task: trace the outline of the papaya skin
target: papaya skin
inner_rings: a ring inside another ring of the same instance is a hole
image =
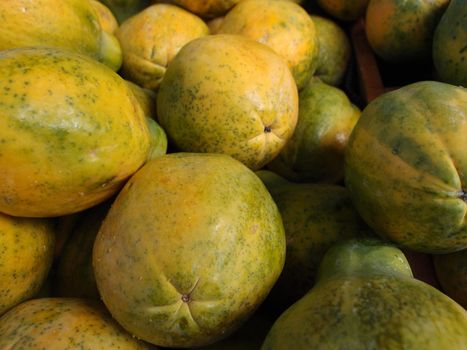
[[[116,199],[97,236],[93,252],[93,264],[98,288],[103,300],[115,319],[131,333],[155,345],[169,347],[191,347],[207,345],[226,337],[236,329],[255,311],[279,276],[285,257],[285,239],[283,226],[277,207],[259,178],[241,163],[226,155],[176,153],[159,157],[149,162],[129,180]]]
[[[0,114],[3,126],[0,131],[2,150],[0,157],[0,175],[3,180],[0,185],[0,211],[17,216],[42,217],[66,215],[83,210],[104,201],[121,188],[123,182],[147,160],[150,144],[150,135],[144,114],[123,79],[106,67],[84,56],[54,48],[23,48],[0,52],[0,71],[3,77],[0,83],[1,95]]]
[[[317,283],[312,290],[280,316],[271,329],[261,349],[265,350],[294,349],[298,350],[313,349],[400,349],[464,349],[467,337],[467,312],[459,305],[438,290],[423,282],[413,278],[409,265],[402,252],[391,244],[373,241],[350,241],[337,244],[327,252],[321,264]]]
[[[58,47],[89,56],[107,65],[115,71],[121,66],[122,55],[119,43],[113,35],[104,31],[101,26],[98,13],[90,1],[76,0],[3,0],[0,6],[0,16],[3,20],[0,29],[0,50],[4,50],[22,47],[39,46]]]
[[[268,297],[266,305],[281,312],[305,295],[313,286],[316,280],[319,265],[327,250],[336,243],[351,238],[365,235],[366,227],[353,206],[348,191],[342,186],[322,184],[297,184],[289,182],[281,182],[273,177],[273,173],[263,170],[256,173],[264,182],[276,203],[281,214],[286,235],[286,261],[280,277]]]
[[[318,51],[318,42],[316,30],[313,22],[305,10],[293,2],[281,0],[274,1],[264,0],[244,0],[227,13],[220,25],[217,34],[230,34],[243,35],[270,47],[287,62],[299,89],[303,87],[313,74]]]
[[[117,20],[110,9],[102,3],[96,0],[89,0],[95,9],[98,15],[98,19],[100,23],[103,30],[113,35],[117,29],[119,25]]]
[[[125,80],[128,86],[133,93],[140,106],[143,110],[145,116],[152,119],[157,120],[157,106],[156,108],[157,95],[154,91],[140,87],[140,86],[128,80]]]
[[[349,137],[361,113],[360,109],[351,103],[345,93],[340,89],[324,83],[319,78],[313,78],[299,93],[299,117],[294,133],[288,142],[282,149],[278,156],[267,165],[268,169],[276,172],[290,181],[304,183],[308,182],[337,183],[344,178],[344,156]]]
[[[155,349],[136,339],[122,329],[111,317],[101,302],[87,299],[69,298],[42,298],[28,301],[19,305],[11,310],[0,318],[0,349],[44,349],[53,350],[74,349],[78,348],[85,349],[145,350]]]
[[[270,49],[264,45],[242,36],[219,34],[199,38],[185,45],[169,66],[158,93],[157,105],[159,122],[176,148],[185,152],[223,153],[239,160],[253,170],[257,170],[274,158],[292,135],[297,121],[298,109],[298,91],[292,75],[286,63]]]
[[[365,108],[350,137],[345,156],[345,181],[357,210],[370,227],[379,235],[409,249],[427,253],[449,253],[467,248],[467,203],[466,199],[467,167],[466,149],[467,143],[467,92],[464,88],[433,81],[425,81],[412,84],[378,97]]]
[[[167,153],[168,145],[167,137],[165,132],[155,120],[151,118],[147,118],[148,127],[150,131],[151,139],[151,144],[148,159],[148,161]]]
[[[459,85],[467,87],[467,50],[466,46],[467,38],[467,7],[465,1],[461,0],[451,0],[448,6],[436,28],[433,40],[433,62],[440,80],[455,85]]]
[[[208,26],[197,16],[179,7],[168,4],[155,4],[123,22],[116,34],[121,44],[123,55],[123,74],[126,78],[147,89],[157,90],[164,76],[167,66],[183,46],[195,39],[209,34]]]
[[[156,102],[157,96],[155,92],[151,90],[143,88],[131,82],[126,80],[127,85],[133,93],[137,101],[144,113],[150,134],[150,149],[148,157],[148,161],[154,158],[167,153],[168,145],[167,135],[161,126],[157,122],[157,112]]]
[[[315,25],[318,41],[318,54],[316,60],[316,70],[314,76],[319,78],[325,83],[335,86],[339,86],[342,82],[350,60],[352,50],[349,38],[342,28],[335,22],[325,17],[310,15]]]
[[[39,290],[46,278],[52,264],[54,253],[54,246],[55,240],[53,224],[49,219],[41,219],[21,218],[13,217],[0,213],[0,316],[12,307],[34,296]]]
[[[437,24],[450,0],[436,0],[432,1],[414,0],[370,0],[366,13],[365,20],[365,30],[370,45],[377,55],[386,61],[394,63],[404,63],[423,62],[430,61],[432,44],[434,31]]]

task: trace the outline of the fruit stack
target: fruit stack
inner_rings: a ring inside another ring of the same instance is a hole
[[[249,0],[101,0],[4,0],[0,2],[0,122],[0,349],[151,349],[174,348],[229,349],[467,349],[467,176],[466,3],[462,0],[424,2],[412,0],[329,1]],[[362,104],[349,89],[353,58],[349,34],[356,20],[365,16],[365,36],[380,60],[426,60],[432,51],[436,79],[412,82]],[[430,285],[415,277],[406,256],[422,255],[430,272],[432,255],[439,283]]]

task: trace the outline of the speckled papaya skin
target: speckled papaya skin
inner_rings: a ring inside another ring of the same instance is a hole
[[[148,89],[143,88],[136,84],[128,80],[125,80],[128,86],[133,93],[140,106],[143,110],[145,116],[149,118],[156,120],[157,118],[157,108],[156,106],[157,96],[156,92]]]
[[[126,80],[127,85],[133,93],[144,113],[150,134],[150,149],[148,159],[149,160],[167,153],[168,143],[167,135],[161,126],[156,122],[157,116],[157,109],[156,104],[157,94],[151,90],[143,88],[130,81]]]
[[[39,290],[46,278],[53,260],[55,236],[52,223],[47,219],[16,218],[0,213],[0,316],[12,307],[34,296]]]
[[[346,21],[352,21],[357,19],[364,14],[369,0],[317,0],[318,5],[327,13],[332,16],[338,19]]]
[[[103,30],[113,35],[117,29],[119,25],[117,20],[110,9],[102,3],[97,0],[90,0],[91,3],[96,11],[98,19],[102,29]]]
[[[155,120],[151,118],[146,118],[150,132],[151,138],[151,144],[149,153],[148,160],[151,160],[167,153],[168,145],[167,135],[163,129]]]
[[[336,183],[342,180],[344,176],[344,155],[349,137],[361,113],[360,109],[352,104],[344,92],[337,88],[322,82],[314,77],[299,94],[299,114],[295,132],[276,158],[267,165],[268,168],[291,181],[298,182],[309,182]]]
[[[398,63],[430,61],[431,53],[434,30],[450,0],[434,0],[430,1],[420,0],[370,0],[367,10],[365,20],[365,29],[369,44],[378,56],[389,62]]]
[[[145,88],[156,90],[159,86],[168,65],[181,48],[189,42],[195,39],[209,34],[209,29],[205,22],[195,15],[176,6],[168,4],[154,4],[122,23],[116,34],[121,44],[123,53],[123,73],[125,77]]]
[[[463,250],[461,251],[449,254],[441,254],[433,256],[433,260],[437,278],[441,285],[444,292],[454,300],[467,309],[467,250]]]
[[[226,337],[242,323],[262,302],[280,274],[285,260],[285,238],[283,225],[277,207],[259,178],[241,163],[226,155],[177,153],[163,156],[149,162],[130,179],[118,196],[105,220],[94,245],[93,262],[97,285],[104,302],[116,320],[131,333],[155,345],[185,348],[206,345]]]
[[[0,28],[0,50],[4,50],[21,47],[40,46],[60,47],[79,53],[84,54],[107,64],[116,71],[121,63],[121,51],[118,42],[113,35],[104,31],[101,26],[97,12],[89,0],[2,0],[0,4],[0,18],[2,18],[2,24]]]
[[[339,86],[342,82],[350,60],[352,50],[349,38],[343,29],[335,22],[327,18],[314,15],[310,15],[315,25],[319,48],[316,60],[316,68],[314,76],[318,77],[325,83],[335,86]]]
[[[373,101],[365,108],[350,137],[346,152],[345,181],[357,210],[376,233],[388,238],[409,249],[430,253],[451,252],[467,248],[467,184],[467,89],[438,82],[425,81],[413,84],[383,95]]]
[[[202,0],[204,1],[196,0],[156,0],[156,2],[169,2],[184,8],[191,12],[200,16],[204,18],[212,18],[224,15],[228,11],[235,5],[243,0]]]
[[[300,6],[290,1],[280,0],[275,1],[265,0],[244,0],[227,13],[218,30],[217,34],[234,34],[243,35],[268,46],[285,59],[291,70],[299,89],[301,89],[314,73],[315,61],[318,54],[318,41],[315,26],[307,12]]]
[[[412,277],[408,263],[401,251],[397,248],[381,245],[369,246],[351,242],[335,246],[328,251],[320,267],[320,276],[317,284],[311,291],[280,316],[271,329],[261,349],[266,350],[275,350],[290,349],[299,350],[318,349],[335,350],[379,349],[383,350],[398,349],[416,350],[465,349],[467,342],[467,312],[459,305],[438,290]]]
[[[66,298],[41,298],[25,302],[12,309],[0,318],[0,349],[5,350],[38,349],[57,350],[88,349],[111,350],[148,350],[153,348],[136,339],[126,332],[114,321],[100,302],[88,299]]]
[[[150,144],[149,130],[142,111],[123,79],[106,67],[84,56],[53,48],[24,48],[0,52],[0,117],[1,121],[0,136],[1,147],[0,158],[0,211],[11,215],[33,217],[58,216],[80,211],[102,202],[121,188],[122,183],[147,160]]]
[[[159,122],[177,148],[187,152],[223,153],[230,155],[254,170],[259,169],[275,157],[291,136],[296,125],[298,112],[298,94],[295,82],[286,63],[270,49],[264,45],[242,36],[218,34],[196,39],[183,47],[168,68],[159,90],[157,104]]]
[[[455,85],[467,86],[467,3],[463,0],[451,0],[448,7],[444,13],[435,30],[433,41],[433,62],[436,69],[437,73],[442,81]]]
[[[266,180],[265,183],[280,211],[286,235],[286,261],[281,276],[269,295],[268,300],[272,306],[283,311],[288,307],[306,294],[314,285],[319,265],[326,251],[335,243],[349,238],[362,236],[366,228],[352,204],[349,193],[344,187],[335,185],[313,184],[276,183]],[[258,174],[262,179],[262,174],[267,171],[263,170]]]

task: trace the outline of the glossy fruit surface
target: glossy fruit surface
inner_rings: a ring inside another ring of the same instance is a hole
[[[467,50],[465,44],[467,41],[467,5],[464,0],[451,0],[448,7],[444,13],[435,30],[433,41],[433,62],[437,72],[442,81],[455,85],[459,85],[467,87]]]
[[[467,248],[467,223],[466,219],[467,205],[466,187],[467,179],[467,104],[467,89],[437,82],[426,81],[412,84],[395,91],[387,93],[372,101],[364,110],[349,140],[346,155],[346,184],[358,211],[375,232],[409,249],[430,253],[451,252]]]
[[[310,15],[315,25],[318,42],[318,55],[316,59],[316,70],[314,75],[326,83],[335,86],[339,86],[342,82],[350,60],[352,48],[348,37],[344,30],[335,22],[322,16]]]
[[[136,339],[122,329],[110,316],[108,312],[100,302],[87,299],[63,298],[42,298],[28,301],[21,304],[11,310],[0,318],[0,348],[5,350],[22,349],[41,349],[56,350],[71,349],[134,350],[150,350],[149,346]]]
[[[311,182],[336,183],[342,180],[344,175],[344,155],[349,137],[361,113],[360,109],[351,103],[344,91],[322,82],[314,77],[299,94],[299,115],[295,132],[276,158],[268,164],[268,168],[294,182]]]
[[[315,61],[318,54],[318,41],[315,26],[307,12],[301,7],[293,2],[281,0],[274,1],[266,0],[244,0],[234,7],[224,18],[217,33],[222,34],[233,34],[242,35],[266,45],[273,49],[278,55],[284,58],[292,72],[299,89],[303,87],[313,74],[315,66]]]
[[[177,153],[159,157],[148,163],[132,177],[117,197],[99,232],[94,246],[93,261],[97,285],[104,302],[116,320],[131,333],[153,344],[168,347],[192,347],[206,345],[226,337],[237,328],[252,314],[267,295],[281,272],[285,257],[285,235],[279,211],[260,179],[244,165],[226,155]]]
[[[99,21],[99,16],[95,8],[89,0],[2,0],[0,4],[0,17],[2,21],[0,32],[0,50],[4,50],[22,47],[41,46],[56,47],[87,55],[107,65],[114,70],[118,70],[121,64],[122,55],[119,43],[113,35],[103,30]]]
[[[34,296],[39,290],[46,278],[52,264],[54,253],[54,245],[55,239],[53,226],[51,221],[47,219],[33,219],[12,217],[4,214],[0,214],[0,316],[12,307]]]
[[[232,156],[254,170],[259,169],[277,155],[291,136],[297,122],[298,106],[298,94],[295,82],[286,63],[270,49],[264,45],[242,36],[225,34],[207,36],[193,41],[183,47],[168,68],[158,94],[157,104],[159,121],[173,143],[179,150],[189,152],[223,153]]]
[[[352,241],[339,244],[330,249],[322,261],[317,284],[309,293],[283,313],[271,329],[261,349],[295,349],[300,350],[320,348],[329,349],[429,349],[464,349],[467,339],[467,311],[437,289],[413,278],[407,261],[401,251],[394,246],[375,241]]]
[[[378,56],[389,62],[397,63],[418,62],[430,61],[431,56],[431,51],[434,31],[436,26],[450,0],[434,0],[430,1],[420,0],[370,0],[368,6],[365,19],[365,27],[369,44]]]
[[[197,16],[176,6],[167,4],[157,4],[149,7],[122,23],[116,34],[122,46],[123,58],[123,73],[126,78],[145,88],[156,90],[159,86],[168,65],[182,47],[192,40],[209,34],[209,30],[206,24]]]
[[[17,216],[39,217],[64,215],[83,210],[103,201],[119,190],[123,182],[145,162],[148,156],[150,144],[150,136],[143,112],[123,79],[105,66],[84,56],[54,48],[40,48],[36,47],[2,51],[0,55],[0,117],[2,125],[0,129],[1,150],[0,159],[0,211]]]

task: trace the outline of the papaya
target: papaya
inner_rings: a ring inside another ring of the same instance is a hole
[[[102,3],[96,0],[90,0],[95,9],[98,16],[98,19],[102,29],[110,34],[114,34],[117,29],[119,24],[117,20],[110,9]]]
[[[189,43],[182,48],[168,67],[158,93],[157,102],[158,120],[175,147],[180,151],[189,152],[221,153],[229,155],[242,162],[253,170],[258,170],[274,158],[292,135],[297,121],[298,109],[298,92],[294,79],[285,61],[265,45],[239,35],[218,34],[202,37]]]
[[[130,81],[126,80],[127,85],[132,92],[144,113],[150,134],[150,148],[148,158],[150,160],[156,157],[167,153],[168,147],[168,141],[166,133],[156,120],[157,120],[157,110],[156,103],[157,95],[154,91],[140,87],[140,86]]]
[[[433,260],[437,279],[440,283],[443,291],[446,294],[465,308],[467,309],[467,250],[463,250],[458,252],[447,254],[441,254],[433,255]]]
[[[451,0],[448,7],[441,18],[435,30],[433,41],[433,62],[439,77],[442,81],[455,85],[460,85],[467,88],[467,49],[466,45],[467,39],[467,5],[464,0]]]
[[[267,0],[244,0],[227,13],[218,30],[217,34],[232,34],[243,35],[270,47],[279,55],[285,59],[295,79],[297,85],[300,90],[314,73],[315,61],[318,54],[318,41],[315,27],[313,22],[305,10],[294,2],[282,0],[273,1]]]
[[[152,119],[157,120],[157,109],[156,104],[157,98],[157,94],[155,91],[143,88],[140,86],[126,79],[125,81],[135,97],[140,106],[143,110],[145,116]]]
[[[54,255],[54,244],[55,240],[53,223],[48,219],[22,218],[13,217],[0,213],[0,315],[20,303],[31,298],[38,292],[45,280],[50,270]]]
[[[211,344],[226,337],[240,327],[266,297],[282,270],[285,258],[285,236],[281,217],[276,205],[260,179],[247,167],[227,155],[198,153],[175,153],[159,157],[145,164],[127,183],[118,195],[104,221],[95,241],[93,251],[93,264],[98,289],[105,304],[115,319],[130,333],[152,344],[167,347],[197,347]]]
[[[378,234],[408,249],[426,253],[449,253],[467,248],[467,223],[466,219],[467,203],[467,152],[467,89],[435,81],[423,81],[408,85],[399,89],[382,95],[374,100],[365,108],[350,137],[345,154],[345,182],[355,206],[365,221]]]
[[[157,90],[164,75],[168,65],[182,47],[189,42],[195,39],[209,34],[208,26],[198,17],[179,7],[168,4],[155,4],[147,8],[123,22],[117,31],[116,35],[121,45],[123,54],[123,61],[122,70],[125,77],[144,88]]]
[[[369,0],[365,18],[365,29],[369,44],[376,54],[384,60],[391,63],[403,63],[430,62],[432,49],[433,36],[436,26],[447,6],[450,0],[434,0],[430,1],[420,0]]]
[[[314,76],[321,79],[325,83],[335,86],[339,86],[342,82],[350,60],[351,54],[351,47],[349,38],[345,32],[336,22],[324,17],[315,15],[310,15],[316,29],[318,44],[318,54],[316,60],[316,66]]]
[[[150,135],[143,111],[123,79],[107,67],[83,55],[55,48],[34,47],[0,51],[0,118],[2,125],[0,129],[1,150],[0,159],[0,211],[14,216],[41,217],[59,216],[78,212],[91,207],[110,197],[122,187],[124,181],[131,175],[147,160],[150,149]]]
[[[148,160],[151,160],[162,155],[166,154],[168,149],[168,142],[166,133],[163,129],[155,120],[151,118],[146,119],[151,136],[150,143],[150,148],[148,158]]]
[[[408,349],[434,349],[464,349],[467,342],[467,312],[458,304],[435,288],[414,278],[404,254],[394,245],[373,239],[352,240],[336,244],[327,252],[320,265],[317,283],[307,294],[288,309],[277,319],[268,334],[261,348],[262,350],[283,349],[303,350],[308,349]]]
[[[344,175],[344,154],[348,139],[361,113],[360,109],[351,103],[347,96],[342,90],[324,83],[319,79],[313,78],[299,94],[299,112],[297,124],[293,135],[278,155],[266,167],[291,181],[298,182],[311,182],[336,183],[342,180]]]
[[[2,18],[2,25],[0,29],[0,50],[4,50],[22,47],[43,46],[63,48],[87,55],[107,65],[115,71],[120,68],[122,60],[121,49],[117,39],[111,34],[103,29],[100,23],[98,13],[90,0],[36,0],[32,2],[28,0],[2,0],[0,4],[0,18]]]
[[[335,243],[351,238],[366,235],[367,229],[352,204],[348,191],[343,186],[323,184],[298,184],[273,179],[266,169],[256,173],[264,182],[278,207],[284,226],[286,238],[286,260],[282,273],[267,299],[266,303],[276,310],[283,311],[306,294],[314,285],[319,265],[326,251]]]
[[[69,298],[41,298],[25,302],[12,309],[0,318],[0,349],[45,349],[49,350],[82,349],[148,350],[153,348],[143,342],[136,339],[122,329],[111,317],[101,302],[87,299]]]

